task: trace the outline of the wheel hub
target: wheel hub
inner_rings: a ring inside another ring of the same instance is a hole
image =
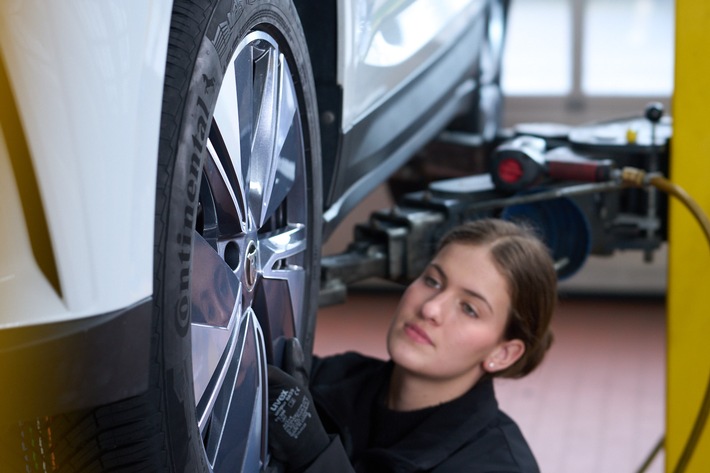
[[[250,240],[247,246],[245,257],[245,279],[246,289],[251,292],[256,284],[258,269],[257,256],[258,258],[258,248],[254,240]]]

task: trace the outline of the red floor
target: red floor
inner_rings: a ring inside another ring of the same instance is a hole
[[[578,298],[567,297],[561,300],[553,323],[556,340],[543,365],[529,376],[519,380],[502,380],[497,383],[498,398],[503,410],[516,419],[535,453],[543,473],[635,473],[663,434],[665,409],[665,303],[660,299]],[[384,358],[387,356],[384,341],[389,319],[397,304],[399,292],[390,290],[360,290],[349,293],[347,303],[320,309],[314,352],[323,355],[353,350]],[[657,473],[664,471],[662,453],[647,471]]]

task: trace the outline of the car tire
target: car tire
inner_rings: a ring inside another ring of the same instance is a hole
[[[157,213],[156,238],[155,254],[157,315],[162,316],[163,350],[163,395],[166,410],[179,415],[166,415],[169,436],[178,435],[179,444],[192,445],[195,451],[183,459],[184,448],[171,449],[171,462],[190,471],[206,457],[210,471],[254,471],[266,463],[266,361],[279,363],[281,342],[296,335],[310,351],[317,297],[321,219],[320,158],[314,85],[305,42],[294,6],[289,2],[251,2],[214,1],[202,16],[192,1],[176,2],[166,77],[159,175]],[[203,157],[200,176],[196,156]],[[188,45],[192,38],[201,38],[200,44]],[[189,292],[184,280],[191,273]],[[190,262],[185,256],[192,246]],[[185,402],[194,393],[195,401]]]
[[[297,335],[307,354],[312,349],[319,276],[322,205],[320,148],[314,83],[304,35],[294,5],[288,0],[255,3],[232,0],[174,0],[162,110],[156,191],[153,306],[149,385],[145,394],[93,409],[19,423],[2,440],[18,444],[17,456],[3,463],[24,471],[52,471],[109,472],[254,472],[267,469],[266,363],[279,363],[284,339]]]

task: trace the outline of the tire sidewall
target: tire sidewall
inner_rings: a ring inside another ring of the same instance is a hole
[[[156,215],[157,252],[163,257],[156,258],[156,333],[157,376],[164,416],[164,425],[171,471],[209,471],[197,425],[192,375],[190,316],[190,282],[192,259],[192,237],[195,226],[201,177],[210,125],[221,82],[229,60],[241,39],[254,29],[263,29],[276,38],[282,50],[286,48],[300,103],[306,150],[307,191],[312,204],[320,203],[320,147],[315,110],[315,91],[304,36],[293,5],[288,1],[275,1],[267,4],[220,0],[204,11],[209,15],[184,95],[179,132],[173,145],[160,158],[174,163],[160,163],[167,169],[172,168],[172,178],[165,193],[167,204]],[[310,353],[319,275],[318,269],[321,226],[319,208],[312,208],[309,214],[308,249],[312,266],[308,273],[310,278],[309,294],[303,295],[307,305],[301,326],[296,332],[304,338],[303,344]]]

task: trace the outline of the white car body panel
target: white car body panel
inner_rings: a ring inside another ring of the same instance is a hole
[[[487,3],[483,0],[338,0],[338,32],[339,36],[338,65],[338,80],[343,89],[343,106],[342,131],[346,132],[406,83],[421,69],[444,52],[450,43],[458,38],[473,18],[480,14]],[[370,85],[379,84],[376,88]]]
[[[152,292],[153,228],[156,168],[162,89],[172,1],[117,0],[48,2],[41,0],[5,0],[0,3],[0,43],[2,58],[18,107],[46,215],[61,288],[61,299],[34,264],[26,229],[3,229],[0,250],[0,328],[57,321],[104,313],[123,308],[149,297]],[[0,212],[11,216],[12,225],[22,224],[17,195],[7,183],[12,180],[6,146],[1,148],[3,194],[16,194],[0,203]],[[35,309],[28,311],[28,300]]]
[[[0,227],[0,260],[0,328],[9,328],[24,324],[28,316],[34,318],[38,315],[60,317],[66,312],[66,308],[38,266],[32,252],[26,227],[15,222],[23,222],[23,215],[18,191],[11,167],[4,135],[0,132],[0,219],[3,223]]]
[[[162,92],[172,0],[64,0],[58,3],[41,0],[5,0],[0,3],[0,52],[18,108],[41,196],[57,268],[61,294],[57,294],[35,262],[24,220],[18,194],[14,188],[7,146],[0,147],[3,194],[13,194],[0,202],[2,221],[18,228],[0,229],[0,329],[75,319],[122,309],[152,296],[153,228],[156,170]],[[338,0],[338,52],[337,77],[344,91],[342,129],[346,133],[443,53],[487,3],[483,0]]]

